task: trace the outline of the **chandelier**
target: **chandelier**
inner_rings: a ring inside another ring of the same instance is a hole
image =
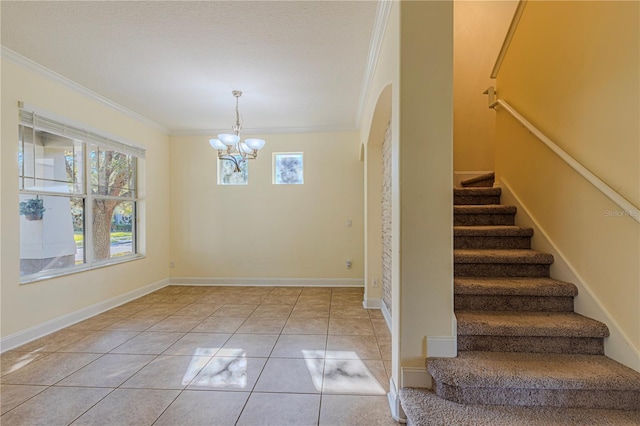
[[[219,134],[217,139],[210,139],[209,142],[212,147],[217,150],[219,159],[226,160],[233,162],[235,172],[241,172],[240,165],[248,159],[255,159],[259,150],[263,148],[265,144],[265,140],[249,138],[242,141],[240,135],[242,128],[240,121],[240,117],[238,104],[239,98],[242,94],[242,91],[235,90],[231,92],[236,99],[236,122],[232,128],[235,134]]]

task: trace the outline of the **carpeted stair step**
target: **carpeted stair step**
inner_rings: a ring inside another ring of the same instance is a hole
[[[454,248],[461,249],[531,249],[531,238],[534,229],[515,226],[454,226]]]
[[[454,278],[454,307],[456,311],[468,310],[521,311],[573,312],[574,306],[574,298],[579,292],[574,284],[543,277],[538,278],[482,277]]]
[[[489,187],[493,186],[495,179],[495,172],[488,173],[461,181],[461,187]]]
[[[462,404],[479,404],[533,406],[574,407],[631,410],[640,410],[640,374],[604,356],[595,355],[546,354],[486,352],[462,352],[455,358],[431,358],[427,360],[427,369],[434,379],[437,396]]]
[[[553,262],[553,257],[551,254],[530,250],[512,249],[514,250],[495,250],[479,249],[475,250],[457,249],[454,252],[454,277],[549,277],[550,266]]]
[[[564,353],[602,355],[604,351],[603,338],[609,336],[609,331],[606,325],[600,322],[572,312],[519,312],[497,311],[461,311],[456,313],[457,321],[458,351],[526,352],[545,353]]]
[[[572,408],[556,407],[535,407],[488,405],[463,405],[438,397],[433,390],[419,388],[402,388],[398,394],[407,419],[407,426],[516,426],[543,426],[628,425],[640,425],[640,411]]]
[[[517,210],[515,206],[495,205],[473,205],[471,206],[466,205],[462,206],[454,206],[454,226],[474,226],[497,225],[502,225],[513,226],[515,222],[515,215]]]
[[[454,188],[453,193],[454,205],[485,205],[492,204],[496,205],[500,204],[501,188],[487,188],[480,187],[476,188]]]

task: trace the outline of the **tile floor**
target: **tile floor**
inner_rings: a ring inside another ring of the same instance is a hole
[[[386,395],[390,362],[390,334],[380,311],[362,309],[363,292],[357,288],[222,287],[169,286],[162,289],[1,355],[0,401],[2,425],[292,425],[396,425],[390,416]]]

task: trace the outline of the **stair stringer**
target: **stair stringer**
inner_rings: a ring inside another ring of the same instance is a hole
[[[502,204],[517,206],[517,213],[515,217],[516,226],[530,227],[534,229],[534,235],[531,240],[532,249],[552,254],[555,260],[551,268],[551,274],[553,278],[575,284],[578,289],[578,295],[574,300],[574,311],[580,314],[604,323],[609,327],[610,336],[604,339],[605,355],[626,366],[640,372],[640,349],[635,347],[629,338],[609,312],[595,295],[588,284],[556,245],[545,230],[532,215],[530,211],[514,191],[505,178],[498,178],[493,186],[502,188]]]

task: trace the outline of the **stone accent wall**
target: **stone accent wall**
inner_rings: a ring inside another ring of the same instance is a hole
[[[383,302],[390,314],[392,311],[392,293],[391,289],[392,283],[392,179],[392,175],[391,170],[392,164],[391,160],[392,156],[391,141],[391,122],[389,122],[382,145],[382,246],[382,278]]]

